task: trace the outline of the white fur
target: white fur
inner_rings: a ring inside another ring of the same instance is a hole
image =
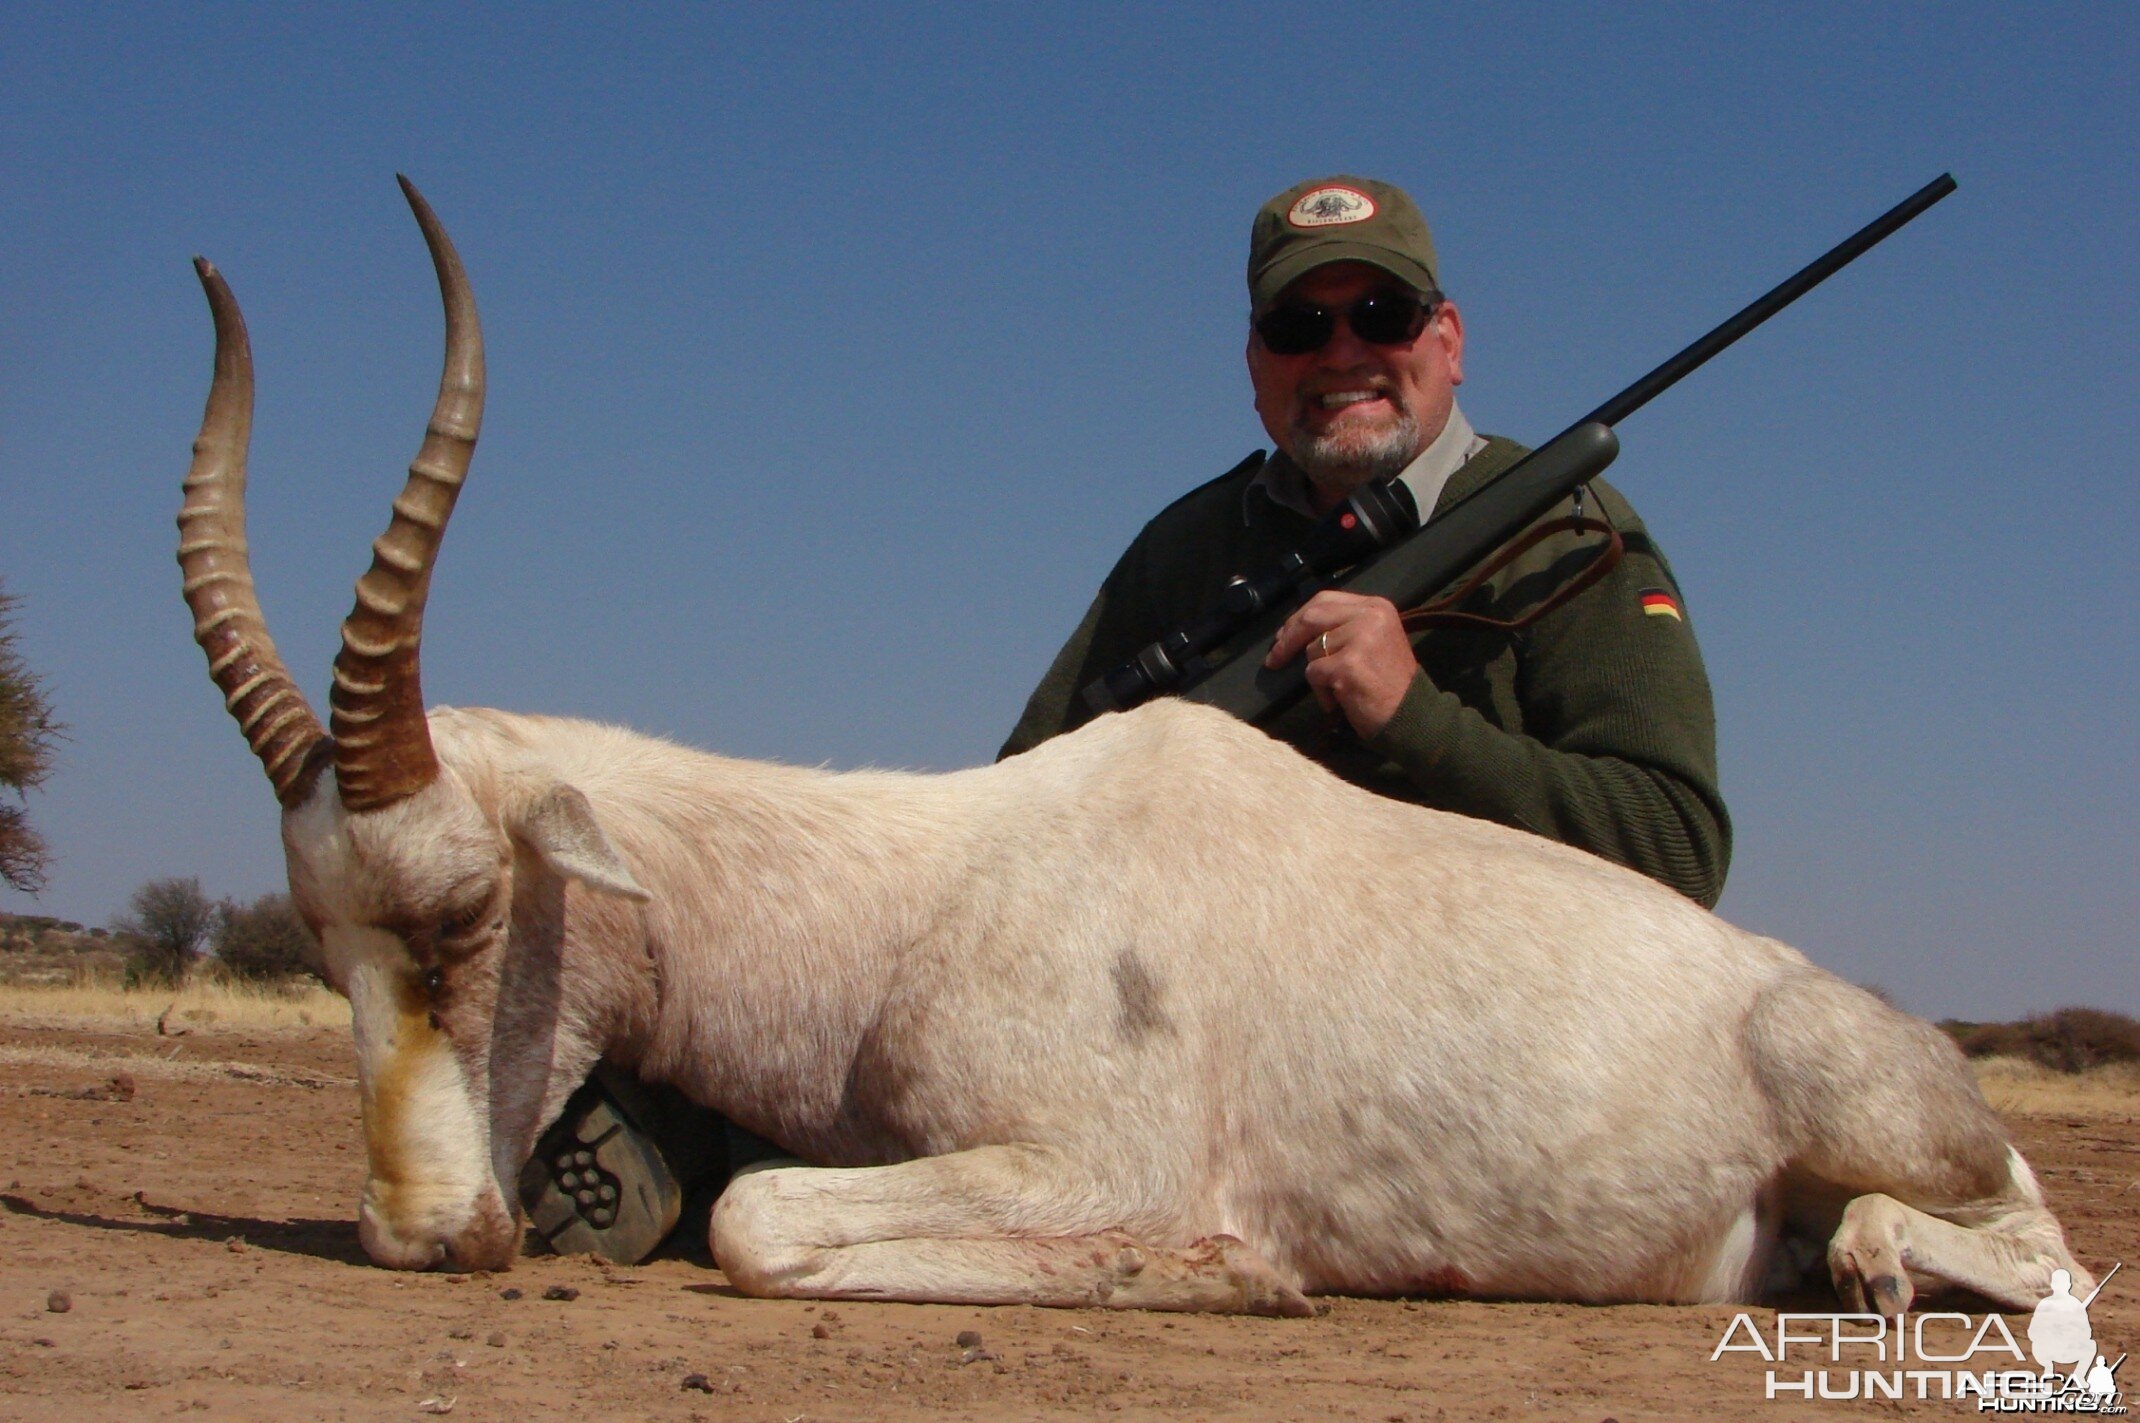
[[[507,859],[513,923],[467,971],[496,990],[494,1023],[448,1023],[488,1122],[465,1127],[443,1087],[430,1149],[441,1180],[509,1179],[539,1126],[598,1052],[670,1083],[820,1166],[889,1168],[761,1179],[716,1212],[716,1252],[769,1293],[1293,1309],[1294,1290],[1375,1293],[1416,1290],[1565,1299],[1716,1299],[1750,1292],[1774,1240],[1755,1210],[1792,1173],[1869,1179],[1937,1214],[2029,1219],[2032,1259],[2064,1254],[1960,1060],[1936,1033],[1637,874],[1521,832],[1370,796],[1221,713],[1166,701],[1092,725],[997,766],[939,776],[826,772],[723,760],[598,725],[483,711],[435,711],[431,731],[448,775],[418,798],[369,816],[328,815],[289,837],[298,897],[371,915]],[[568,856],[511,849],[561,785],[582,794],[616,863],[576,872]],[[1127,1276],[1115,1245],[1095,1246],[1072,1286],[1005,1241],[1117,1241],[1160,1252]],[[1804,1228],[1833,1229],[1840,1200],[1782,1202]]]

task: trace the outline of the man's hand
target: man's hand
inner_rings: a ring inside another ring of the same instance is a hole
[[[1397,611],[1390,600],[1325,589],[1297,610],[1279,630],[1264,665],[1275,668],[1306,652],[1306,682],[1325,710],[1341,709],[1357,735],[1367,739],[1381,730],[1393,716],[1420,669]]]

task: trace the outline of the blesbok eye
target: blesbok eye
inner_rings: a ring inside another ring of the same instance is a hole
[[[432,967],[425,974],[423,978],[424,987],[427,993],[435,996],[442,991],[444,982],[443,970],[438,967]]]
[[[489,917],[492,905],[491,901],[487,900],[481,903],[442,917],[437,926],[436,932],[440,939],[448,941],[465,937],[486,923]]]

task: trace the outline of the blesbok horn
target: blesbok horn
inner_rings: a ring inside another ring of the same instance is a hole
[[[326,733],[286,669],[267,632],[250,569],[245,527],[244,493],[254,388],[249,342],[241,311],[226,282],[209,261],[194,259],[213,314],[216,337],[213,378],[178,518],[184,595],[194,618],[194,636],[208,657],[212,677],[270,779],[281,805],[293,808],[309,794],[323,760]]]
[[[352,812],[375,810],[417,793],[437,777],[439,769],[428,731],[419,676],[421,624],[432,568],[443,532],[468,469],[480,425],[485,387],[482,341],[475,306],[461,261],[430,206],[404,176],[400,185],[420,225],[437,272],[446,319],[446,352],[439,392],[426,435],[386,532],[373,544],[374,563],[357,584],[354,610],[344,622],[330,700],[334,763],[341,801]]]

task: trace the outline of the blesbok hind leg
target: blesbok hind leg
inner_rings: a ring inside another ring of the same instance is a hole
[[[2031,1173],[1979,1092],[1966,1061],[1944,1033],[1829,975],[1808,969],[1764,990],[1746,1024],[1746,1045],[1789,1161],[1789,1175],[1829,1200],[1845,1202],[1827,1254],[1837,1292],[1849,1306],[1889,1315],[1907,1309],[1918,1293],[1963,1287],[2015,1308],[2029,1308],[2046,1292],[2051,1270],[2064,1267],[2082,1277]]]
[[[2053,1217],[2040,1205],[2016,1200],[2010,1210],[1980,1224],[1963,1225],[1908,1206],[1882,1193],[1851,1200],[1828,1250],[1830,1270],[1840,1296],[1853,1309],[1891,1315],[1907,1310],[1917,1294],[1964,1288],[2013,1310],[2028,1310],[2050,1293],[2051,1272],[2059,1267],[2071,1271],[2078,1293],[2093,1288],[2092,1276],[2072,1261]],[[2027,1172],[2017,1153],[2013,1158],[2019,1173]]]
[[[1123,1220],[1098,1193],[1076,1186],[1053,1153],[1027,1146],[994,1146],[871,1169],[768,1166],[738,1174],[716,1204],[711,1225],[712,1253],[735,1286],[750,1296],[1148,1309],[1301,1316],[1313,1310],[1299,1290],[1239,1240],[1215,1235],[1180,1247],[1144,1243],[1119,1227]]]

